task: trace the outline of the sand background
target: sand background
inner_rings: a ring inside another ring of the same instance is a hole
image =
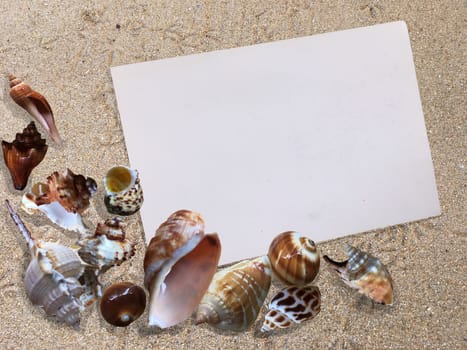
[[[395,303],[393,307],[378,306],[345,287],[329,269],[322,268],[317,282],[322,294],[322,311],[315,319],[291,330],[268,336],[259,333],[260,322],[247,332],[236,334],[218,332],[206,326],[195,326],[189,321],[167,330],[150,329],[146,324],[147,314],[127,328],[118,329],[108,325],[100,316],[96,304],[84,312],[79,332],[57,322],[32,305],[25,294],[22,277],[29,260],[26,246],[2,204],[0,208],[0,319],[0,348],[69,349],[73,348],[116,349],[130,348],[183,349],[384,349],[463,349],[467,348],[466,276],[465,113],[466,109],[465,88],[467,49],[465,42],[467,12],[465,2],[452,0],[376,1],[308,1],[303,0],[249,1],[14,1],[0,0],[0,68],[3,81],[0,91],[0,138],[9,141],[26,126],[31,118],[8,97],[7,73],[14,73],[45,95],[55,112],[57,125],[65,142],[59,147],[48,138],[49,150],[45,159],[33,172],[29,184],[44,180],[51,172],[67,168],[94,178],[100,183],[108,168],[128,162],[109,70],[112,66],[241,46],[399,20],[406,20],[409,30],[442,209],[441,217],[388,228],[320,244],[321,252],[336,258],[344,258],[343,243],[349,243],[376,254],[388,266],[395,282]],[[130,261],[106,273],[105,284],[127,279],[142,284],[143,245],[139,245],[137,253]],[[77,236],[72,233],[64,233],[41,216],[29,216],[20,210],[24,219],[37,237],[71,243]],[[18,208],[22,193],[14,190],[5,165],[0,163],[0,199],[8,198]],[[102,204],[103,193],[101,187],[85,219],[94,224],[109,217]],[[128,234],[133,239],[142,240],[142,228],[138,215],[126,220]],[[280,285],[275,284],[267,302]]]

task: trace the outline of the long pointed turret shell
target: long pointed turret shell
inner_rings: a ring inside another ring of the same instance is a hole
[[[62,141],[56,127],[52,110],[45,97],[36,91],[32,90],[30,86],[25,83],[20,79],[11,74],[9,75],[10,85],[10,95],[13,100],[24,109],[44,127],[55,143],[61,143]]]
[[[23,131],[22,133],[17,133],[15,139],[12,143],[2,141],[3,156],[7,167],[11,175],[15,189],[22,190],[26,187],[29,177],[32,171],[43,159],[47,151],[48,147],[45,139],[42,139],[35,126],[34,122],[31,122]]]
[[[392,279],[387,268],[383,265],[379,259],[365,252],[346,244],[345,249],[346,254],[350,259],[340,262],[335,261],[326,256],[324,258],[338,274],[345,283],[359,292],[379,303],[390,305],[393,303],[393,284]]]
[[[195,324],[207,323],[219,329],[235,331],[243,331],[250,327],[257,317],[269,290],[271,282],[271,272],[269,259],[265,256],[250,260],[246,260],[220,271],[216,273],[207,292],[201,301],[195,316]]]
[[[318,287],[314,286],[304,287],[291,286],[283,289],[273,297],[269,305],[269,310],[265,317],[265,320],[261,329],[262,332],[268,332],[278,328],[287,328],[297,323],[301,323],[305,321],[313,318],[320,312],[321,300],[321,295]]]
[[[5,202],[12,218],[16,223],[27,242],[31,253],[31,260],[24,276],[24,281],[27,294],[33,304],[41,306],[48,315],[56,316],[59,320],[78,328],[80,320],[80,313],[83,307],[80,297],[83,292],[83,288],[78,279],[83,273],[86,264],[80,258],[76,250],[58,243],[37,241],[32,237],[30,232],[26,227],[20,218],[10,205],[8,201]]]
[[[221,246],[217,234],[204,234],[204,221],[200,214],[187,210],[180,210],[171,215],[157,230],[155,235],[151,240],[147,249],[144,261],[145,285],[150,292],[149,313],[149,324],[164,328],[178,324],[188,318],[199,303],[209,285],[215,272],[220,255]]]

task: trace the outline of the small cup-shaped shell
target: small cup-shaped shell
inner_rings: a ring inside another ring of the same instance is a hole
[[[274,238],[269,248],[268,256],[270,260],[272,269],[275,277],[285,284],[290,285],[302,286],[310,284],[314,280],[318,273],[320,264],[320,260],[319,253],[314,242],[310,239],[297,232],[292,231],[288,231],[280,234]]]
[[[11,143],[2,140],[2,146],[5,163],[11,175],[15,189],[22,190],[26,187],[29,177],[33,169],[43,160],[48,148],[44,139],[42,139],[35,126],[34,122],[32,122],[20,133],[16,134],[15,140]]]
[[[345,249],[346,254],[350,259],[340,262],[335,261],[326,256],[324,258],[338,274],[345,283],[378,303],[389,305],[393,304],[393,282],[389,272],[379,259],[359,249],[346,244]]]
[[[236,331],[243,331],[249,328],[256,319],[263,304],[269,290],[271,282],[271,272],[269,259],[265,256],[250,260],[245,260],[241,262],[217,272],[213,279],[209,288],[202,300],[196,312],[195,319],[195,324],[207,323],[216,328],[225,330]]]
[[[143,203],[143,193],[137,170],[124,166],[117,166],[110,169],[107,173],[104,179],[104,185],[106,193],[104,200],[108,212],[113,214],[125,216],[131,215],[137,212],[141,207]]]
[[[204,221],[199,213],[187,210],[180,210],[171,215],[158,229],[148,245],[144,260],[145,284],[150,293],[149,312],[149,325],[154,325],[164,329],[177,324],[188,318],[199,303],[207,289],[216,270],[220,255],[221,247],[217,234],[204,234]]]
[[[269,305],[269,310],[265,317],[265,320],[261,329],[262,332],[267,332],[279,328],[287,328],[296,323],[300,323],[313,318],[320,312],[321,300],[321,295],[318,287],[314,286],[302,287],[291,286],[283,289],[273,297]]]
[[[113,284],[105,290],[100,303],[100,310],[103,317],[108,323],[118,327],[126,327],[141,316],[144,311],[146,304],[146,294],[143,288],[130,282],[122,282]]]
[[[27,84],[20,79],[11,74],[9,75],[10,85],[10,95],[13,100],[24,109],[44,127],[51,137],[56,143],[61,143],[61,139],[55,124],[55,122],[52,110],[49,104],[43,95],[34,90]]]

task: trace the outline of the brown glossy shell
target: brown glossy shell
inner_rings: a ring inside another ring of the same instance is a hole
[[[321,300],[321,295],[318,287],[314,286],[302,287],[292,286],[283,289],[272,298],[269,306],[269,310],[266,315],[261,331],[266,332],[281,328],[287,328],[295,324],[304,322],[313,318],[320,312]]]
[[[288,231],[280,234],[273,240],[269,248],[268,254],[275,277],[284,283],[290,285],[302,286],[310,284],[314,280],[318,273],[320,264],[320,260],[319,253],[314,242],[310,239],[297,232],[292,231]]]
[[[189,210],[180,210],[171,215],[157,230],[155,236],[151,239],[144,258],[145,284],[150,293],[149,312],[149,324],[164,328],[177,324],[188,318],[199,303],[209,285],[216,270],[220,254],[221,246],[217,234],[204,234],[204,221],[200,214]]]
[[[32,90],[32,88],[20,79],[11,74],[9,75],[10,85],[10,95],[13,100],[24,109],[44,127],[53,140],[57,143],[61,143],[61,139],[55,124],[53,113],[51,108],[45,97],[36,91]]]
[[[47,177],[47,184],[40,183],[34,185],[32,193],[27,193],[26,197],[32,201],[38,206],[45,204],[49,204],[53,202],[57,202],[67,211],[73,213],[81,213],[90,206],[90,199],[95,193],[97,189],[97,184],[92,178],[81,175],[75,174],[69,169],[68,169],[62,173],[56,172]]]
[[[26,187],[29,177],[32,171],[43,159],[47,151],[48,147],[45,139],[42,139],[35,126],[34,122],[30,122],[30,124],[24,129],[22,133],[17,133],[15,139],[12,143],[2,141],[2,147],[5,163],[11,175],[15,189],[22,190]]]
[[[268,258],[266,256],[251,260],[246,260],[217,272],[214,277],[195,314],[195,324],[207,323],[219,329],[235,331],[243,331],[249,328],[256,319],[263,304],[269,290],[271,282],[271,271]]]
[[[144,311],[146,304],[146,294],[144,289],[130,282],[121,282],[113,284],[105,290],[100,303],[100,310],[103,317],[108,323],[118,327],[123,327],[127,326],[140,317]]]
[[[378,303],[389,305],[393,304],[393,282],[389,272],[379,259],[359,249],[346,244],[345,251],[349,259],[342,262],[335,261],[326,256],[324,258],[338,274],[345,283]]]

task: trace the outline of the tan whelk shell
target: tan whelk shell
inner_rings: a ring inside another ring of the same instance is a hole
[[[44,127],[55,143],[61,143],[62,141],[56,127],[52,110],[45,97],[36,91],[32,90],[30,86],[25,83],[20,79],[11,74],[9,75],[10,85],[10,95],[13,100],[24,109]]]
[[[202,300],[195,315],[195,324],[207,323],[219,329],[235,331],[243,331],[249,328],[256,319],[263,304],[269,290],[271,282],[271,272],[269,259],[265,256],[250,260],[246,260],[217,272],[214,277],[208,290]]]
[[[269,248],[268,256],[270,260],[274,276],[284,283],[288,285],[302,286],[310,284],[314,280],[318,273],[320,264],[320,258],[319,253],[314,242],[300,233],[292,231],[288,231],[280,234],[274,238]]]
[[[2,141],[2,147],[5,163],[11,175],[15,189],[22,190],[26,187],[29,177],[33,169],[43,160],[48,148],[45,139],[42,139],[35,126],[34,122],[31,122],[23,131],[22,133],[17,133],[15,139],[12,143]]]
[[[346,255],[350,258],[342,262],[337,262],[324,255],[324,258],[339,275],[345,283],[378,303],[389,305],[393,304],[393,282],[389,272],[379,259],[365,252],[346,244],[345,249]]]
[[[33,186],[31,192],[23,195],[22,202],[22,206],[25,211],[32,213],[38,210],[44,212],[51,221],[66,229],[85,233],[86,231],[80,215],[90,204],[90,199],[95,193],[97,189],[97,183],[90,177],[86,178],[82,175],[76,175],[69,168],[65,172],[61,173],[55,172],[47,178],[47,184],[42,183],[38,183]]]
[[[262,332],[268,332],[278,328],[287,328],[295,324],[304,322],[313,318],[320,312],[321,300],[321,295],[318,287],[314,286],[302,287],[292,286],[283,289],[273,297],[269,305],[269,310],[265,317],[265,320],[261,329]]]
[[[177,324],[188,318],[199,303],[209,285],[216,270],[220,254],[221,247],[217,234],[204,234],[204,221],[200,214],[189,210],[179,210],[171,215],[158,229],[148,245],[144,260],[145,284],[150,293],[149,310],[149,325],[155,325],[161,328],[166,328]]]
[[[80,298],[83,292],[83,287],[79,281],[84,271],[86,265],[79,256],[76,250],[58,243],[35,240],[20,218],[11,206],[7,199],[6,204],[12,218],[15,222],[23,236],[27,240],[31,255],[31,260],[24,276],[24,281],[27,294],[33,304],[41,306],[47,315],[55,316],[60,320],[78,329],[80,320],[80,313],[83,308],[83,304]]]

